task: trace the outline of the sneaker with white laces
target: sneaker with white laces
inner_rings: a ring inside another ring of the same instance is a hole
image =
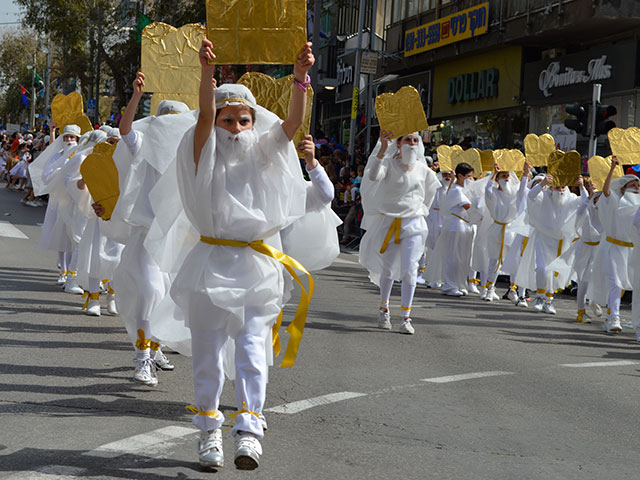
[[[224,466],[224,461],[222,437],[222,433],[220,429],[214,429],[216,430],[205,431],[201,432],[198,447],[199,462],[202,467],[211,468],[219,468]]]
[[[537,312],[542,312],[546,302],[545,303],[545,298],[541,296],[538,296],[533,307],[533,310]]]
[[[622,329],[619,316],[615,315],[606,319],[604,323],[604,330],[608,333],[621,333]]]
[[[101,316],[101,312],[99,300],[96,300],[90,299],[87,306],[86,311],[85,309],[85,314],[89,316],[94,316],[98,317]]]
[[[63,285],[66,283],[67,279],[67,274],[61,272],[57,281],[57,282],[59,285]]]
[[[471,293],[476,294],[480,294],[480,292],[475,283],[469,282],[468,283],[468,292]]]
[[[413,335],[415,332],[414,326],[413,328],[411,319],[407,317],[403,321],[400,326],[399,331],[400,333],[404,334]]]
[[[462,291],[455,289],[453,290],[442,290],[442,292],[444,295],[456,297],[460,297],[465,295]]]
[[[379,310],[378,328],[380,329],[391,330],[392,326],[390,320],[390,314],[388,308],[385,312],[385,310]]]
[[[166,356],[159,347],[155,353],[154,360],[156,367],[160,369],[169,371],[174,370],[175,367]]]
[[[115,294],[108,294],[107,297],[107,312],[111,315],[118,315],[118,313],[115,300]]]
[[[441,284],[440,284],[437,282],[430,282],[427,284],[428,288],[441,288]]]
[[[511,289],[510,289],[507,295],[508,301],[509,299],[512,303],[517,304],[519,299],[517,294],[515,290]]]
[[[138,382],[151,386],[157,386],[158,382],[154,361],[150,358],[148,358],[143,360],[139,359],[135,359],[138,365],[135,370],[133,375],[133,379]]]
[[[549,300],[545,303],[544,303],[542,311],[544,313],[551,314],[555,315],[557,313],[554,305],[553,298],[549,298]]]
[[[421,273],[417,274],[416,283],[422,285],[426,283],[426,281],[423,277],[423,274]]]
[[[590,308],[591,306],[592,312],[598,317],[600,317],[604,314],[600,305],[596,303],[590,303]]]
[[[78,283],[76,275],[72,275],[67,281],[64,286],[64,290],[66,293],[75,294],[83,294],[84,290],[80,287]]]
[[[480,299],[483,300],[485,300],[487,296],[489,289],[485,287],[484,286],[480,295]]]
[[[496,293],[494,288],[490,288],[487,293],[484,299],[486,301],[491,302],[495,300],[500,300],[500,298]]]
[[[258,439],[253,434],[246,432],[238,432],[235,437],[235,449],[234,462],[237,468],[241,470],[255,470],[259,465],[260,454],[262,456],[262,448]]]
[[[518,299],[516,305],[518,307],[522,307],[526,308],[529,306],[525,297],[518,297]]]

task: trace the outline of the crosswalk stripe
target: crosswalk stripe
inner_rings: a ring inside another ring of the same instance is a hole
[[[35,470],[19,472],[3,478],[6,480],[74,480],[80,478],[86,478],[87,470],[83,468],[57,465],[43,466]]]
[[[497,371],[488,371],[486,372],[480,372],[465,374],[438,377],[422,379],[420,381],[424,382],[435,383],[447,383],[467,380],[488,377],[508,375],[513,375],[513,372]]]
[[[4,237],[22,239],[29,239],[23,232],[8,221],[0,221],[0,237]]]
[[[365,396],[368,394],[353,392],[338,392],[307,399],[293,402],[269,408],[263,411],[267,412],[289,414],[294,414],[315,407],[329,404],[353,398]]]
[[[570,364],[561,364],[561,366],[575,368],[601,367],[618,366],[623,366],[636,365],[640,363],[635,361],[622,360],[620,361],[612,361],[590,362]]]

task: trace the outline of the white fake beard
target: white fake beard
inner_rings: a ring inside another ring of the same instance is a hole
[[[568,198],[568,192],[554,191],[550,191],[550,196],[552,204],[556,207],[562,207],[566,202]]]
[[[473,184],[474,180],[471,178],[466,178],[464,181],[464,188],[468,188]]]
[[[623,198],[632,205],[640,205],[640,192],[637,190],[629,189],[629,188],[625,190],[623,197]]]
[[[73,148],[77,146],[77,142],[64,142],[63,147],[63,154],[68,154]]]
[[[244,159],[252,146],[256,143],[257,139],[254,129],[245,130],[235,135],[224,128],[215,126],[216,136],[216,154],[221,156],[224,160],[239,161]]]
[[[502,191],[508,196],[512,196],[515,193],[516,189],[514,185],[508,180],[503,179],[498,182],[500,186]]]
[[[400,158],[400,162],[406,166],[410,166],[414,164],[417,160],[418,156],[418,147],[411,145],[403,144],[400,149],[401,153]]]

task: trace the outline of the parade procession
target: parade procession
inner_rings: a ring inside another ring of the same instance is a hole
[[[273,478],[290,479],[637,479],[637,383],[640,376],[640,187],[640,3],[630,0],[510,0],[505,2],[472,0],[0,0],[0,178],[0,331],[0,480]]]

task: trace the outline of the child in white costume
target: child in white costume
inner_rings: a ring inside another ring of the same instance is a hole
[[[32,179],[35,195],[39,196],[49,193],[49,200],[44,219],[40,243],[40,250],[53,250],[58,252],[58,264],[60,271],[59,284],[65,284],[73,247],[64,222],[59,213],[64,204],[68,199],[65,193],[64,178],[61,173],[62,169],[77,146],[81,131],[79,126],[73,125],[66,125],[61,137],[55,138],[55,123],[52,123],[51,144],[28,168]]]
[[[485,203],[488,215],[482,222],[489,222],[488,228],[480,228],[484,235],[476,235],[476,243],[484,247],[485,253],[489,260],[486,276],[487,280],[481,295],[482,299],[491,302],[500,298],[495,291],[495,282],[501,267],[512,243],[514,235],[512,228],[512,224],[519,215],[517,199],[519,181],[514,172],[499,171],[498,166],[485,188]]]
[[[632,265],[634,265],[634,275],[633,284],[635,293],[640,292],[640,267],[639,269],[640,261],[640,207],[634,217],[633,223],[635,232],[634,249],[632,260]],[[635,331],[636,341],[640,342],[640,295],[637,294],[632,297],[632,321]]]
[[[424,148],[420,136],[415,133],[398,138],[389,146],[393,133],[382,130],[379,142],[369,158],[364,173],[361,190],[364,215],[361,226],[366,232],[360,244],[359,261],[368,270],[371,281],[380,287],[379,328],[390,330],[391,326],[388,304],[394,281],[402,281],[401,292],[402,322],[400,328],[400,333],[413,334],[415,330],[411,323],[410,312],[416,285],[418,263],[423,252],[427,234],[426,216],[437,190],[441,185],[433,171],[420,159],[424,158]]]
[[[603,235],[594,260],[587,295],[593,301],[602,305],[606,303],[608,307],[608,314],[603,326],[607,333],[619,333],[622,329],[620,323],[620,302],[623,290],[631,290],[633,286],[633,277],[634,265],[631,260],[634,244],[634,233],[633,220],[637,210],[640,206],[640,180],[634,175],[627,175],[612,180],[613,171],[620,161],[613,157],[610,171],[603,187],[603,192],[598,203],[599,216],[603,227]]]
[[[553,302],[553,295],[556,289],[565,288],[569,281],[568,272],[554,271],[547,266],[568,249],[575,237],[575,225],[577,209],[581,198],[570,192],[566,186],[545,188],[553,181],[553,176],[547,175],[543,180],[531,189],[528,195],[527,211],[533,231],[526,248],[516,278],[516,283],[530,289],[536,289],[537,293],[536,302],[533,308],[535,311],[553,314],[557,313]],[[581,189],[581,196],[586,197],[589,195],[584,188],[581,175],[577,182]]]
[[[288,117],[283,123],[274,115],[257,105],[251,91],[240,85],[225,85],[217,89],[213,80],[214,67],[208,63],[214,59],[211,42],[204,38],[200,52],[202,72],[199,96],[200,109],[196,126],[187,131],[178,149],[177,168],[178,187],[186,215],[202,237],[186,258],[171,287],[171,296],[184,312],[187,326],[191,329],[195,399],[194,424],[202,430],[199,448],[199,459],[202,466],[219,467],[223,465],[221,425],[225,419],[218,407],[224,380],[223,360],[226,343],[230,337],[235,338],[236,396],[238,408],[232,431],[236,439],[235,465],[243,470],[257,468],[262,450],[259,440],[264,434],[259,418],[265,399],[267,378],[266,339],[282,308],[284,282],[282,264],[263,251],[268,250],[263,240],[276,234],[305,214],[306,188],[291,139],[303,121],[306,101],[307,72],[315,61],[309,44],[305,45],[294,68],[294,82]]]
[[[468,281],[471,276],[471,258],[473,246],[474,231],[469,214],[472,204],[471,194],[465,189],[473,183],[473,168],[464,162],[456,165],[455,174],[456,179],[440,202],[440,212],[442,216],[442,229],[437,241],[427,273],[427,281],[442,283],[442,294],[459,297],[467,294]]]

